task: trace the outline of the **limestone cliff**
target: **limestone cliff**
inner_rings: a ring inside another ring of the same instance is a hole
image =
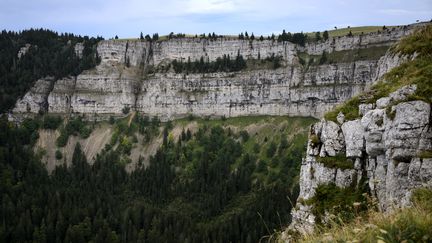
[[[199,38],[185,38],[154,42],[140,41],[112,40],[99,42],[97,49],[102,61],[95,69],[85,71],[78,76],[45,82],[43,78],[21,99],[16,104],[13,113],[17,115],[46,111],[50,113],[71,114],[79,113],[91,117],[105,118],[112,115],[121,115],[123,107],[130,107],[142,113],[167,119],[184,116],[190,113],[203,116],[235,116],[260,114],[277,115],[308,116],[320,117],[326,111],[365,89],[367,85],[372,83],[390,68],[400,63],[401,59],[385,54],[385,50],[402,37],[412,32],[414,26],[403,26],[380,32],[366,34],[358,36],[333,38],[325,41],[308,44],[304,47],[287,42],[230,39],[222,38],[213,41]],[[177,74],[170,70],[163,70],[173,61],[199,60],[202,56],[205,61],[211,62],[224,55],[236,56],[238,53],[248,60],[256,60],[274,56],[282,57],[282,67],[275,69],[266,67],[250,68],[237,72],[223,73]],[[305,63],[300,60],[300,54],[311,56],[320,56],[324,51],[329,54],[343,54],[349,57],[349,61],[340,60],[324,65]],[[77,45],[76,49],[78,54],[82,51],[82,45]],[[369,50],[370,55],[358,55]],[[374,50],[381,50],[377,54]]]
[[[338,123],[331,121],[322,120],[311,127],[306,157],[302,163],[300,177],[300,193],[296,208],[292,211],[293,221],[291,228],[304,233],[312,231],[315,223],[315,217],[312,213],[311,206],[304,202],[313,197],[317,186],[323,184],[334,183],[339,187],[347,187],[358,182],[363,178],[367,181],[371,192],[378,200],[380,209],[386,211],[399,207],[409,206],[410,202],[411,191],[415,188],[422,186],[432,186],[432,159],[424,154],[432,149],[432,129],[431,104],[419,100],[405,101],[408,96],[414,93],[417,87],[413,84],[402,88],[392,93],[387,97],[380,98],[374,104],[363,104],[359,107],[361,118],[345,122],[342,113],[338,118]],[[329,168],[326,164],[318,162],[319,158],[334,156],[339,153],[343,153],[347,159],[352,159],[353,169]]]

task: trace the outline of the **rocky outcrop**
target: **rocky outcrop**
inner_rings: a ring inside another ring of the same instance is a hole
[[[406,101],[409,94],[413,94],[417,86],[411,85],[402,88],[379,100],[373,104],[361,104],[360,113],[361,117],[352,121],[342,121],[340,125],[331,121],[322,120],[311,127],[306,157],[302,163],[300,179],[300,193],[296,208],[292,211],[293,222],[290,227],[303,233],[311,232],[315,223],[315,217],[311,212],[311,206],[305,204],[304,202],[314,196],[315,190],[319,184],[335,183],[339,187],[347,187],[358,181],[363,177],[367,182],[371,192],[378,200],[380,209],[384,211],[388,211],[394,208],[408,206],[412,190],[421,186],[432,186],[432,159],[429,154],[432,150],[432,131],[431,104],[419,100],[415,101]],[[334,156],[340,152],[345,153],[346,157],[354,160],[353,169],[326,168],[324,164],[317,162],[318,157]]]
[[[43,110],[53,113],[70,114],[80,113],[90,117],[106,118],[113,115],[121,115],[124,106],[151,116],[159,116],[163,119],[170,119],[187,115],[191,113],[202,116],[236,116],[264,114],[271,115],[310,116],[319,117],[334,106],[359,93],[380,77],[382,72],[403,61],[403,59],[389,54],[378,60],[377,56],[347,63],[339,62],[321,65],[299,64],[298,52],[319,56],[324,50],[328,53],[362,49],[379,46],[389,47],[403,36],[411,32],[413,27],[409,26],[353,37],[341,37],[320,42],[308,44],[304,47],[288,42],[279,42],[271,40],[243,40],[224,38],[209,40],[197,38],[182,38],[156,42],[111,40],[99,42],[97,49],[102,62],[95,69],[85,71],[77,77],[71,77],[56,81],[45,96],[46,103]],[[210,62],[225,55],[235,58],[239,53],[246,59],[264,59],[268,57],[277,56],[282,58],[282,67],[277,69],[262,67],[258,69],[249,69],[237,72],[222,73],[177,74],[166,69],[174,59],[185,62],[203,59]],[[43,89],[41,82],[37,82],[32,90],[18,102],[13,112],[17,115],[29,112],[36,112],[40,100],[34,91]],[[84,46],[78,45],[74,47],[79,57]],[[30,110],[23,108],[30,105]]]
[[[21,98],[17,102],[14,109],[14,112],[19,113],[37,113],[46,111],[48,104],[47,99],[51,91],[55,79],[51,77],[48,77],[37,80],[32,88]]]

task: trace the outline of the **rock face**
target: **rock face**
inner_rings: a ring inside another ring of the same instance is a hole
[[[221,38],[214,40],[194,38],[185,38],[154,42],[110,40],[99,42],[97,49],[102,61],[95,69],[85,71],[78,76],[52,81],[46,90],[43,82],[37,82],[30,92],[18,101],[13,113],[18,114],[39,111],[37,107],[41,99],[46,100],[43,108],[49,112],[65,114],[78,113],[91,117],[96,116],[100,118],[121,114],[124,106],[151,116],[159,116],[163,119],[170,119],[191,114],[205,116],[236,116],[264,114],[273,115],[311,116],[319,117],[334,106],[363,91],[365,87],[379,78],[385,71],[401,62],[403,58],[390,55],[378,57],[374,55],[351,62],[338,62],[331,64],[318,65],[300,64],[299,53],[305,53],[309,55],[320,55],[325,51],[330,54],[336,52],[355,52],[360,49],[379,47],[388,47],[413,30],[413,26],[405,26],[386,31],[351,37],[340,37],[321,42],[308,44],[304,47],[288,42],[280,42],[269,40],[244,40]],[[281,57],[283,67],[276,69],[262,67],[255,69],[251,68],[238,72],[222,73],[176,74],[172,69],[166,70],[173,60],[185,62],[203,59],[210,62],[227,55],[233,58],[239,54],[246,59],[263,59],[274,56]],[[79,57],[82,51],[82,45],[76,45],[76,51]],[[35,90],[44,90],[40,94]]]
[[[312,232],[316,217],[311,213],[311,206],[304,205],[304,201],[314,196],[315,190],[319,184],[334,183],[340,187],[346,187],[362,178],[366,180],[373,196],[377,197],[381,211],[388,211],[394,208],[408,206],[412,190],[421,186],[432,186],[432,158],[424,154],[432,151],[432,130],[431,105],[423,101],[404,101],[407,96],[416,90],[416,85],[404,87],[392,93],[387,97],[379,99],[375,104],[363,104],[360,108],[361,118],[351,121],[346,121],[340,125],[334,122],[322,120],[311,127],[306,157],[302,163],[300,179],[300,193],[296,208],[292,211],[293,222],[290,227],[303,233]],[[327,168],[316,160],[317,156],[323,157],[332,156],[339,152],[345,152],[346,157],[355,161],[352,169]],[[383,100],[390,100],[384,103]]]

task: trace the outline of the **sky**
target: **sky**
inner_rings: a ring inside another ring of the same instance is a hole
[[[171,32],[178,33],[197,34],[213,32],[220,34],[238,34],[245,31],[259,35],[268,35],[272,33],[278,34],[284,29],[290,32],[303,32],[321,31],[338,27],[374,25],[400,25],[413,23],[417,21],[430,21],[432,17],[432,0],[320,0],[180,0],[0,0],[0,29],[13,30],[17,31],[30,28],[46,28],[60,32],[67,32],[81,35],[100,36],[111,38],[117,35],[121,38],[132,38],[139,37],[140,32],[147,34],[157,33],[164,35]]]

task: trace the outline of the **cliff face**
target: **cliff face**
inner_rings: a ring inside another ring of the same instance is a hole
[[[311,126],[306,157],[302,163],[300,178],[300,193],[296,208],[292,213],[293,221],[291,228],[304,233],[312,231],[315,223],[315,217],[312,213],[312,208],[304,202],[313,197],[318,185],[332,183],[343,188],[359,182],[362,178],[366,180],[372,195],[378,199],[380,209],[384,211],[391,210],[395,207],[404,207],[410,204],[411,191],[415,188],[422,186],[432,186],[432,159],[424,152],[432,150],[432,127],[431,104],[419,100],[402,102],[418,88],[414,84],[402,88],[386,97],[379,99],[373,104],[363,104],[359,106],[361,118],[351,121],[344,121],[342,114],[338,118],[338,123],[323,120]],[[325,164],[318,162],[318,158],[334,156],[341,152],[354,162],[353,169],[328,168]]]
[[[191,113],[203,116],[235,116],[260,114],[277,115],[308,116],[320,117],[326,111],[356,94],[379,78],[386,70],[400,63],[399,58],[382,54],[352,58],[348,62],[340,61],[322,65],[314,64],[300,64],[299,53],[310,55],[321,55],[324,51],[329,54],[343,53],[349,56],[357,55],[358,51],[380,47],[385,49],[407,34],[412,32],[413,26],[407,26],[381,32],[351,37],[341,37],[322,42],[309,44],[303,47],[287,42],[248,40],[218,39],[214,41],[188,38],[155,42],[125,41],[113,40],[99,42],[98,51],[102,61],[95,69],[86,71],[78,76],[50,82],[45,89],[42,80],[36,82],[34,88],[18,101],[14,110],[15,114],[35,113],[46,109],[51,113],[59,113],[63,114],[76,113],[92,116],[121,115],[123,107],[130,107],[135,110],[152,116],[156,115],[164,119],[170,119]],[[204,59],[211,62],[224,55],[236,56],[238,53],[246,59],[256,60],[274,56],[280,56],[283,64],[281,68],[273,69],[263,66],[258,69],[249,68],[244,71],[225,73],[176,74],[172,71],[160,71],[174,60],[184,61]],[[82,49],[79,44],[76,48],[78,55]]]

